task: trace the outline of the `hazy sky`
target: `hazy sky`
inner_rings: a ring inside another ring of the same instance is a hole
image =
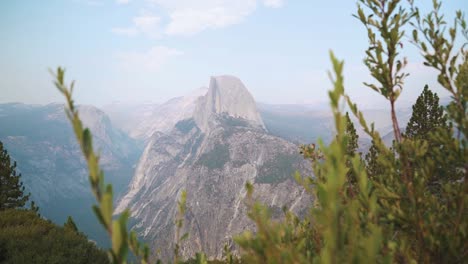
[[[77,79],[76,98],[78,103],[101,105],[115,101],[130,102],[162,102],[208,84],[210,75],[231,74],[240,78],[258,101],[270,103],[314,103],[327,101],[326,90],[331,87],[326,72],[330,67],[328,52],[332,48],[338,57],[345,59],[346,87],[351,95],[360,103],[373,106],[382,102],[376,94],[360,84],[369,77],[362,63],[367,41],[365,30],[358,20],[352,17],[356,7],[355,1],[347,0],[129,0],[2,0],[0,6],[0,102],[50,103],[64,101],[53,86],[47,68],[65,65],[67,72],[67,79]],[[403,94],[402,101],[409,101],[415,98],[425,83],[435,84],[435,77],[422,66],[418,51],[408,42],[406,54],[411,62],[408,69],[412,75]],[[453,0],[444,2],[443,11],[451,16],[456,9],[468,10],[466,0]],[[432,1],[418,0],[427,5]]]

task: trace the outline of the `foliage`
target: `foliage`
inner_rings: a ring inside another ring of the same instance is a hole
[[[346,154],[348,145],[349,137],[345,132],[347,121],[339,109],[339,103],[344,94],[343,77],[343,62],[337,60],[332,54],[331,56],[335,73],[333,77],[335,88],[329,93],[337,133],[336,137],[327,148],[319,141],[319,147],[321,151],[320,159],[313,159],[313,167],[316,179],[295,177],[306,189],[309,193],[315,196],[316,205],[311,211],[309,217],[301,221],[290,212],[286,212],[286,220],[282,222],[272,222],[267,208],[259,203],[254,203],[250,207],[249,215],[257,226],[257,234],[246,232],[236,240],[245,253],[242,257],[249,263],[300,263],[321,262],[325,263],[362,262],[374,263],[384,245],[381,228],[376,224],[378,211],[376,195],[372,193],[363,164],[358,156],[350,157]],[[345,162],[350,158],[357,182],[357,187],[360,191],[358,197],[354,198],[349,197],[346,191],[348,169]],[[248,191],[252,193],[252,186],[247,186]]]
[[[346,121],[346,125],[345,134],[347,139],[346,146],[346,156],[347,154],[346,166],[348,169],[347,175],[348,187],[348,194],[353,197],[357,181],[356,177],[352,168],[352,159],[356,156],[361,156],[357,153],[358,145],[358,141],[359,137],[356,132],[354,125],[349,116],[348,111],[345,116]]]
[[[371,145],[365,157],[366,164],[366,168],[368,176],[372,178],[378,177],[378,176],[383,174],[382,167],[380,167],[378,161],[377,161],[379,157],[379,150],[374,140],[372,140]]]
[[[292,213],[287,213],[284,222],[277,222],[271,221],[271,216],[268,207],[258,202],[254,201],[253,196],[253,186],[249,183],[246,184],[247,194],[247,204],[249,209],[248,216],[255,222],[257,229],[254,235],[250,230],[235,238],[235,242],[240,246],[243,251],[241,258],[243,262],[248,263],[305,263],[311,255],[310,244],[307,236],[309,229],[307,224],[302,224]],[[303,253],[309,252],[308,255]]]
[[[0,262],[5,263],[100,263],[109,263],[108,259],[105,252],[99,249],[82,234],[70,229],[60,227],[49,221],[43,219],[33,212],[24,210],[17,210],[9,209],[0,212]]]
[[[427,144],[427,151],[424,155],[424,159],[428,160],[428,162],[435,163],[430,165],[433,169],[431,178],[428,178],[427,185],[429,189],[436,193],[440,193],[441,184],[448,181],[458,180],[462,178],[462,175],[458,168],[463,166],[458,159],[452,159],[453,155],[456,151],[451,146],[458,143],[446,144],[452,141],[452,128],[447,119],[447,115],[442,106],[439,106],[439,99],[436,93],[434,93],[426,86],[413,107],[413,112],[405,133],[406,138],[424,140]]]
[[[312,161],[315,177],[304,178],[299,175],[295,178],[315,199],[315,204],[310,213],[304,220],[298,220],[287,211],[283,222],[273,222],[266,207],[257,203],[250,204],[249,216],[257,225],[257,234],[246,232],[236,240],[243,250],[243,257],[253,263],[387,263],[391,262],[408,263],[464,263],[468,250],[468,221],[466,221],[468,196],[468,168],[467,161],[468,153],[466,140],[468,69],[467,53],[462,49],[457,53],[453,53],[457,27],[462,28],[462,33],[467,37],[466,24],[461,12],[457,12],[454,26],[449,28],[449,38],[445,34],[446,23],[440,12],[440,3],[434,0],[434,11],[421,20],[418,8],[412,5],[409,13],[399,0],[382,1],[360,0],[357,16],[367,29],[370,45],[364,61],[378,84],[364,84],[386,97],[390,104],[394,131],[396,140],[390,150],[384,145],[380,136],[365,120],[362,113],[344,91],[342,70],[344,65],[332,55],[334,75],[330,74],[335,88],[329,93],[337,134],[336,138],[327,146],[320,142],[301,148],[303,155]],[[402,90],[406,73],[401,72],[407,59],[398,59],[399,50],[403,48],[402,39],[404,34],[403,27],[410,22],[426,37],[424,41],[417,38],[418,33],[413,33],[413,42],[421,48],[426,64],[439,71],[438,82],[452,94],[453,100],[446,109],[446,117],[438,104],[438,98],[426,89],[416,103],[407,135],[401,134],[394,112],[394,103]],[[347,123],[339,108],[341,100],[346,100],[349,107],[366,133],[372,138],[372,145],[365,162],[350,151],[352,134],[344,132]],[[346,178],[351,169],[357,183],[354,195],[346,191],[347,182]],[[449,124],[454,124],[455,132]],[[252,192],[250,184],[247,189]]]
[[[426,84],[422,93],[418,98],[415,104],[412,108],[412,115],[405,131],[405,137],[413,139],[416,138],[422,139],[423,138],[427,138],[427,135],[437,127],[441,127],[449,129],[447,119],[442,106],[439,106],[439,97],[429,89]]]
[[[406,58],[401,58],[400,51],[403,47],[402,40],[405,34],[404,28],[413,15],[403,7],[400,0],[386,0],[382,1],[370,0],[359,0],[357,14],[354,16],[359,19],[366,28],[370,45],[366,51],[366,55],[364,62],[373,78],[377,81],[377,84],[363,83],[368,87],[378,92],[382,95],[389,101],[391,108],[391,114],[395,138],[397,142],[401,142],[401,134],[395,111],[395,103],[403,89],[404,80],[409,74],[402,71],[407,64]],[[369,15],[365,15],[365,9],[370,11]]]
[[[24,194],[25,188],[20,180],[21,174],[16,173],[16,162],[12,162],[9,155],[7,151],[4,147],[2,142],[0,142],[0,211],[7,209],[12,209],[16,208],[23,207],[29,198],[30,194]],[[31,205],[35,208],[34,204]]]
[[[285,209],[284,221],[273,221],[268,207],[254,200],[252,184],[246,183],[248,215],[256,225],[256,233],[247,231],[234,239],[242,251],[241,262],[250,263],[434,263],[463,263],[468,256],[468,224],[466,220],[468,199],[467,126],[468,65],[467,52],[462,48],[455,53],[455,38],[460,30],[468,41],[468,33],[463,14],[458,12],[453,26],[449,27],[447,36],[447,24],[440,12],[441,3],[434,1],[434,10],[423,18],[411,0],[409,12],[401,0],[359,0],[356,17],[365,25],[370,45],[366,52],[365,63],[376,83],[365,83],[366,86],[379,93],[389,102],[395,140],[391,150],[385,146],[378,132],[368,125],[362,113],[345,92],[343,71],[344,63],[331,54],[333,72],[329,74],[334,87],[329,93],[336,135],[328,146],[320,142],[301,147],[302,154],[313,163],[314,178],[296,175],[296,179],[314,199],[314,205],[303,220]],[[91,186],[99,204],[93,209],[112,239],[111,260],[115,263],[125,263],[128,247],[146,263],[148,259],[148,249],[141,249],[134,233],[127,234],[126,223],[128,212],[124,213],[119,220],[112,220],[112,187],[104,184],[104,177],[98,165],[98,157],[93,150],[89,130],[83,128],[71,98],[72,85],[70,90],[63,83],[63,70],[58,68],[56,86],[67,98],[68,114],[89,166]],[[429,94],[426,89],[421,98],[423,104],[416,103],[414,116],[406,135],[401,133],[395,111],[395,103],[404,87],[406,59],[400,57],[405,29],[410,24],[414,26],[412,42],[421,49],[426,65],[438,70],[438,81],[452,96],[452,101],[446,109],[446,118],[441,112],[435,98],[425,101]],[[372,139],[373,144],[365,162],[356,152],[357,137],[348,117],[342,114],[344,101],[363,129]],[[186,237],[177,231],[174,262],[179,262],[179,242]],[[206,256],[200,252],[195,259],[195,263],[207,263]],[[185,195],[178,206],[181,213],[185,212]],[[437,123],[424,124],[426,113]],[[180,229],[183,217],[179,214],[175,225]],[[233,259],[226,257],[226,262],[231,264]],[[455,129],[448,125],[445,118]],[[353,188],[349,191],[350,181]]]
[[[348,140],[346,150],[347,155],[352,156],[356,154],[358,147],[358,141],[359,137],[356,132],[356,130],[353,123],[350,118],[348,113],[347,111],[345,117],[346,121],[346,125],[345,134],[347,136]],[[347,167],[351,168],[351,165]]]
[[[89,172],[89,179],[92,191],[99,205],[93,205],[94,213],[107,232],[111,239],[112,247],[108,252],[111,263],[126,263],[129,248],[135,256],[141,259],[141,263],[147,263],[149,258],[149,248],[145,245],[143,245],[137,240],[135,232],[127,232],[127,223],[129,216],[128,210],[122,213],[118,219],[113,220],[113,193],[111,184],[106,184],[104,178],[104,174],[99,164],[99,155],[93,150],[92,138],[90,130],[86,128],[83,128],[83,124],[79,117],[78,111],[75,106],[72,96],[74,86],[74,82],[71,82],[70,87],[66,85],[64,79],[64,69],[58,68],[56,73],[52,73],[55,77],[55,85],[59,91],[63,94],[67,102],[66,114],[72,124],[74,132],[88,166]]]
[[[78,232],[78,229],[76,225],[71,216],[68,216],[66,223],[64,224],[64,228],[70,230],[77,232]]]
[[[143,264],[149,263],[149,259],[150,255],[148,246],[138,241],[135,231],[128,232],[127,227],[127,222],[129,218],[129,211],[125,210],[117,219],[113,219],[113,192],[111,184],[106,184],[103,172],[99,164],[99,155],[94,151],[91,132],[88,128],[84,128],[77,109],[72,98],[74,86],[74,80],[70,85],[66,85],[64,77],[65,73],[64,69],[59,67],[55,73],[51,72],[55,79],[54,83],[57,89],[62,93],[65,98],[67,103],[66,114],[72,125],[76,137],[88,166],[90,186],[98,204],[93,206],[93,210],[98,220],[106,230],[111,241],[112,247],[108,251],[108,257],[112,263],[127,263],[129,250]],[[175,262],[178,263],[178,253],[179,243],[185,239],[186,235],[181,236],[177,235],[177,242],[175,246]],[[182,214],[185,212],[186,194],[183,190],[181,199],[179,202],[179,209]],[[183,221],[180,217],[176,220],[177,231],[181,228]],[[70,224],[67,220],[67,225],[72,225],[73,221],[70,217]],[[158,259],[155,263],[161,263]]]
[[[186,191],[182,191],[181,197],[179,201],[178,202],[178,215],[175,222],[176,230],[176,243],[174,247],[174,263],[179,263],[180,253],[180,243],[188,238],[188,233],[184,233],[183,235],[180,235],[180,232],[183,226],[183,222],[186,210],[186,198],[187,196]]]

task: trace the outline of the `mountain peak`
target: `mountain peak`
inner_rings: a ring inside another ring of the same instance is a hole
[[[201,130],[205,132],[209,129],[214,121],[214,117],[221,114],[236,118],[240,118],[250,122],[250,124],[265,129],[265,127],[256,106],[255,100],[240,79],[234,76],[228,75],[223,75],[219,76],[212,76],[208,90],[205,96],[200,98],[195,109],[194,118]]]

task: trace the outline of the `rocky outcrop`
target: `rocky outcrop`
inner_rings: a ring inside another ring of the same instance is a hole
[[[111,119],[132,137],[148,143],[153,133],[158,132],[169,133],[176,123],[185,119],[194,118],[199,128],[205,132],[215,124],[209,123],[215,120],[213,116],[221,114],[243,119],[249,122],[251,126],[255,126],[261,128],[266,129],[261,117],[259,113],[254,99],[244,85],[241,80],[236,77],[228,75],[217,76],[211,77],[208,89],[205,87],[200,88],[185,96],[174,98],[162,104],[147,104],[135,106],[116,104],[109,105],[104,108],[106,112],[110,115]]]
[[[168,133],[173,127],[179,121],[193,117],[195,107],[198,99],[206,94],[208,89],[204,87],[197,89],[185,96],[174,98],[162,104],[154,104],[128,105],[116,103],[105,106],[104,109],[114,123],[133,138],[148,143],[153,133],[158,132]]]
[[[236,77],[227,75],[213,77],[211,78],[209,88],[207,94],[199,99],[195,108],[194,119],[201,130],[205,132],[215,125],[212,122],[216,121],[215,115],[223,114],[231,117],[245,120],[252,126],[256,126],[265,129],[264,125],[256,106],[255,100],[245,87],[241,80]]]
[[[299,214],[303,213],[310,202],[310,198],[294,181],[292,176],[296,169],[310,176],[309,165],[299,154],[297,146],[285,140],[268,134],[258,113],[251,95],[237,78],[228,76],[212,77],[208,94],[199,99],[193,118],[179,121],[169,133],[155,133],[151,138],[140,160],[128,192],[120,201],[114,213],[118,214],[129,208],[132,216],[132,226],[144,240],[149,242],[154,250],[161,250],[161,257],[168,259],[172,254],[175,241],[175,227],[174,222],[177,211],[177,202],[183,189],[187,191],[187,210],[183,232],[189,233],[189,238],[182,246],[182,254],[186,257],[192,256],[201,250],[211,257],[221,257],[223,247],[225,243],[232,244],[232,237],[247,229],[253,230],[254,226],[247,216],[245,202],[246,191],[245,187],[246,181],[254,184],[256,197],[270,207],[275,217],[282,217],[281,207],[285,206]]]

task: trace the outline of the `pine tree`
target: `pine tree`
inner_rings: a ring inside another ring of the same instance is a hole
[[[347,146],[347,150],[346,153],[350,156],[354,156],[358,148],[358,140],[359,136],[357,135],[356,130],[353,123],[350,118],[348,112],[347,112],[345,116],[346,120],[346,127],[345,134],[348,138]]]
[[[406,138],[427,141],[428,148],[424,158],[437,162],[434,166],[433,177],[428,182],[429,188],[435,192],[440,192],[440,183],[451,179],[460,179],[458,169],[460,161],[456,159],[449,159],[453,151],[448,143],[452,137],[453,133],[447,117],[442,106],[439,105],[439,98],[437,94],[432,92],[426,84],[423,91],[413,106],[413,112],[405,133]],[[441,156],[445,158],[440,159]],[[427,164],[422,165],[426,166]]]
[[[374,178],[382,174],[382,168],[377,161],[379,156],[379,152],[374,140],[372,140],[372,144],[368,152],[365,156],[367,174],[368,174],[370,178]]]
[[[39,212],[40,208],[38,207],[34,201],[31,201],[29,210],[35,213],[40,217],[41,216]]]
[[[17,174],[16,169],[16,162],[12,162],[9,155],[7,151],[4,147],[2,142],[0,142],[0,210],[23,207],[29,198],[30,194],[24,194],[24,190],[25,188],[20,180],[21,174]]]
[[[78,229],[76,225],[71,216],[68,216],[67,220],[64,225],[65,230],[66,229],[73,230],[73,231],[78,232]]]
[[[437,94],[432,92],[426,84],[423,91],[412,108],[413,110],[411,118],[408,124],[405,132],[405,136],[409,138],[426,139],[427,134],[432,131],[437,127],[448,128],[448,124],[446,115],[444,113],[443,107],[439,105],[439,98]]]
[[[346,166],[348,169],[347,175],[348,185],[348,194],[354,197],[354,192],[353,187],[356,183],[356,177],[353,171],[352,164],[352,159],[356,154],[358,147],[358,140],[359,136],[357,135],[356,130],[353,123],[350,118],[348,112],[345,114],[346,124],[345,134],[347,138],[346,155],[347,155]]]

